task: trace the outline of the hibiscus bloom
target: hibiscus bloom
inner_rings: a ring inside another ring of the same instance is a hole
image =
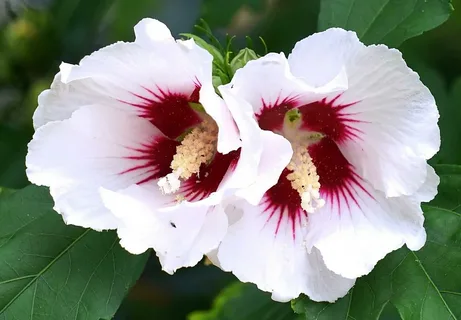
[[[30,143],[27,158],[27,175],[32,183],[49,187],[55,202],[55,208],[63,217],[66,223],[98,230],[117,229],[122,245],[131,253],[139,253],[154,247],[166,272],[174,272],[178,267],[195,265],[203,255],[216,247],[227,230],[227,218],[220,204],[228,191],[239,186],[256,174],[248,167],[254,154],[246,152],[234,122],[222,99],[215,93],[212,83],[212,56],[192,41],[176,41],[163,23],[150,19],[143,19],[135,28],[136,40],[132,43],[117,43],[104,48],[84,58],[79,65],[62,65],[49,90],[44,91],[39,98],[39,105],[34,115],[35,135]]]
[[[412,250],[420,250],[426,239],[420,203],[434,198],[439,179],[427,162],[439,149],[438,113],[433,96],[421,82],[417,74],[407,67],[399,51],[380,45],[364,46],[354,33],[339,29],[329,29],[298,42],[288,59],[282,54],[271,54],[250,62],[236,73],[230,84],[220,88],[241,132],[273,132],[283,137],[292,145],[290,150],[274,147],[269,141],[263,146],[258,173],[259,177],[254,184],[238,193],[241,200],[228,207],[227,212],[232,223],[214,258],[224,270],[231,271],[242,281],[255,283],[261,289],[273,293],[273,299],[287,301],[303,293],[317,301],[333,301],[347,293],[356,278],[369,273],[381,258],[405,244]],[[274,185],[268,190],[261,187],[259,182],[271,180]]]

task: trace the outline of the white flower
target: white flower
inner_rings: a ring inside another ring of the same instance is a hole
[[[347,293],[356,278],[369,273],[381,258],[405,244],[412,250],[421,249],[426,238],[420,204],[435,197],[438,178],[426,161],[439,150],[438,112],[433,97],[414,72],[407,67],[399,51],[382,46],[364,46],[353,33],[338,29],[330,29],[301,40],[287,59],[283,54],[271,54],[249,63],[236,73],[231,83],[220,90],[234,117],[243,137],[246,131],[254,135],[272,132],[284,137],[291,148],[283,148],[268,141],[263,145],[257,179],[254,184],[238,193],[242,200],[229,206],[226,211],[232,223],[213,260],[227,271],[231,271],[242,281],[255,283],[261,289],[273,293],[273,299],[287,301],[303,293],[317,301],[333,301]],[[268,191],[268,180],[273,185]]]
[[[132,253],[140,253],[150,248],[155,248],[165,270],[171,273],[181,266],[193,266],[208,252],[217,247],[227,228],[227,218],[220,204],[228,191],[254,179],[255,171],[249,169],[252,154],[239,147],[250,142],[241,142],[237,128],[222,99],[216,94],[212,85],[212,56],[192,41],[175,41],[167,27],[158,20],[144,19],[135,28],[136,40],[132,43],[117,43],[102,49],[84,58],[79,65],[63,64],[50,89],[42,93],[34,117],[35,134],[30,144],[27,159],[27,174],[31,182],[49,187],[55,202],[55,210],[61,213],[66,223],[100,230],[117,229],[123,246]]]

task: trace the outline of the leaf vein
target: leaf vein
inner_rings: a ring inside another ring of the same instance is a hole
[[[30,316],[30,320],[33,320],[34,316],[34,310],[36,295],[38,284],[38,282],[35,282],[35,286],[33,295],[32,299],[31,310]]]
[[[11,279],[5,280],[6,281],[1,281],[0,284],[1,285],[17,281],[31,278],[37,276],[34,274],[32,275],[23,276]]]

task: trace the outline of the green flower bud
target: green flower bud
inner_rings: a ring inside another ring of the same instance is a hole
[[[247,48],[244,48],[238,53],[230,63],[230,66],[233,74],[235,74],[236,70],[237,70],[245,66],[249,61],[253,60],[258,59],[258,55],[252,50]]]

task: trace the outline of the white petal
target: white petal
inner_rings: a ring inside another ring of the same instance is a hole
[[[165,202],[165,197],[156,188],[134,185],[126,189],[116,192],[100,190],[105,204],[121,221],[118,231],[122,246],[132,253],[140,253],[150,248],[154,248],[165,271],[172,274],[179,268],[193,266],[199,262],[205,254],[216,248],[227,230],[227,217],[219,206],[210,206],[206,202],[196,203],[183,202],[177,205],[172,205]]]
[[[29,145],[29,150],[26,160],[28,178],[33,183],[50,187],[56,204],[55,208],[63,215],[65,220],[69,223],[85,227],[90,227],[98,230],[116,228],[116,219],[104,207],[98,195],[98,188],[103,187],[114,190],[124,188],[143,179],[152,174],[152,168],[145,167],[138,170],[126,171],[135,167],[145,165],[145,160],[134,160],[127,157],[137,156],[137,152],[132,148],[140,148],[141,144],[149,143],[162,135],[148,121],[107,107],[92,105],[83,107],[73,113],[70,119],[60,121],[50,122],[38,129]]]
[[[103,207],[99,194],[96,191],[96,186],[86,183],[79,183],[77,182],[73,184],[69,183],[65,184],[53,184],[50,188],[50,193],[54,201],[54,210],[62,215],[63,219],[66,224],[80,226],[93,229],[99,231],[103,230],[116,229],[118,225],[118,220]]]
[[[202,85],[209,84],[213,84],[210,82],[212,75],[212,61],[213,59],[211,55],[208,51],[197,45],[193,39],[186,40],[177,40],[177,44],[182,51],[182,54],[186,56],[189,64],[193,64],[193,67],[197,69],[195,72],[199,75],[197,78]]]
[[[313,87],[320,87],[326,85],[339,75],[343,75],[344,67],[344,61],[355,54],[356,51],[364,47],[359,41],[355,32],[347,31],[337,28],[331,28],[324,32],[314,34],[298,42],[295,46],[292,52],[288,57],[288,61],[293,75],[303,80],[309,85]],[[348,79],[342,79],[347,82]]]
[[[261,131],[253,117],[253,112],[250,105],[245,101],[231,92],[229,86],[220,86],[219,89],[227,107],[231,114],[239,131],[241,142],[241,147],[239,160],[232,176],[228,177],[224,183],[226,187],[235,189],[247,187],[255,181],[257,177],[257,169],[261,160],[262,148],[262,142]]]
[[[151,46],[154,42],[169,41],[174,41],[170,31],[167,26],[163,23],[155,19],[143,18],[134,28],[136,38],[135,42],[147,47]]]
[[[433,178],[421,188],[421,195],[386,198],[382,192],[374,190],[369,184],[362,182],[360,186],[350,182],[347,189],[336,199],[324,199],[328,202],[323,208],[309,215],[308,232],[306,239],[306,243],[319,249],[328,268],[334,272],[348,278],[356,278],[369,273],[380,259],[385,257],[388,253],[397,249],[406,243],[411,250],[418,250],[425,244],[426,234],[423,226],[424,218],[420,205],[420,198],[428,194],[426,190],[433,190],[436,186]]]
[[[338,29],[330,29],[302,40],[296,47],[289,59],[292,72],[296,75],[309,80],[311,84],[322,84],[335,76],[341,68],[345,68],[348,79],[348,89],[340,95],[334,94],[330,95],[328,101],[334,100],[333,107],[348,106],[338,111],[344,120],[340,121],[349,127],[353,134],[335,139],[343,153],[351,164],[355,166],[360,174],[377,189],[383,191],[388,196],[410,195],[417,191],[426,178],[426,161],[438,151],[440,144],[440,134],[437,126],[438,114],[434,99],[429,90],[420,81],[418,75],[408,68],[399,51],[382,46],[364,46],[353,33]]]
[[[211,83],[203,87],[200,92],[200,102],[203,106],[207,114],[211,116],[215,121],[219,128],[218,135],[218,140],[217,151],[224,154],[237,149],[241,146],[241,143],[238,129],[234,121],[230,112],[222,98],[217,95]]]
[[[271,292],[274,300],[285,302],[297,297],[303,292],[315,301],[328,301],[332,302],[345,295],[356,281],[340,277],[327,269],[319,252],[315,249],[308,253],[299,232],[294,240],[291,224],[283,220],[277,234],[275,234],[277,219],[268,219],[268,214],[263,212],[262,208],[253,206],[245,202],[241,202],[238,209],[230,207],[226,210],[231,217],[235,211],[243,210],[243,217],[230,227],[218,250],[218,258],[223,270],[231,271],[243,282],[251,282],[256,284],[260,290]]]
[[[276,184],[282,172],[290,162],[293,152],[290,142],[282,136],[269,131],[261,130],[263,151],[261,155],[261,159],[257,171],[257,176],[254,183],[247,188],[243,188],[235,192],[237,196],[246,200],[253,205],[257,205],[260,201],[266,191]]]
[[[437,194],[437,188],[440,182],[440,178],[439,177],[431,166],[427,165],[427,174],[425,183],[423,184],[414,196],[415,199],[420,202],[429,202],[434,199]]]
[[[73,112],[82,106],[95,103],[106,104],[118,103],[112,99],[108,99],[108,97],[102,96],[93,91],[94,82],[90,79],[74,81],[66,84],[61,81],[61,73],[58,73],[55,77],[51,86],[51,88],[44,91],[38,96],[38,107],[34,113],[33,120],[34,128],[36,129],[51,121],[69,119]]]
[[[417,206],[418,208],[421,206],[421,202],[428,202],[435,198],[440,180],[435,171],[432,167],[428,165],[427,168],[427,175],[426,180],[423,184],[418,190],[415,194],[409,197],[400,197],[399,200],[404,203],[401,207],[405,208],[405,205],[413,207]],[[409,249],[414,251],[419,250],[423,247],[426,241],[426,232],[424,228],[421,228],[417,236],[408,238],[406,240],[406,244]]]

